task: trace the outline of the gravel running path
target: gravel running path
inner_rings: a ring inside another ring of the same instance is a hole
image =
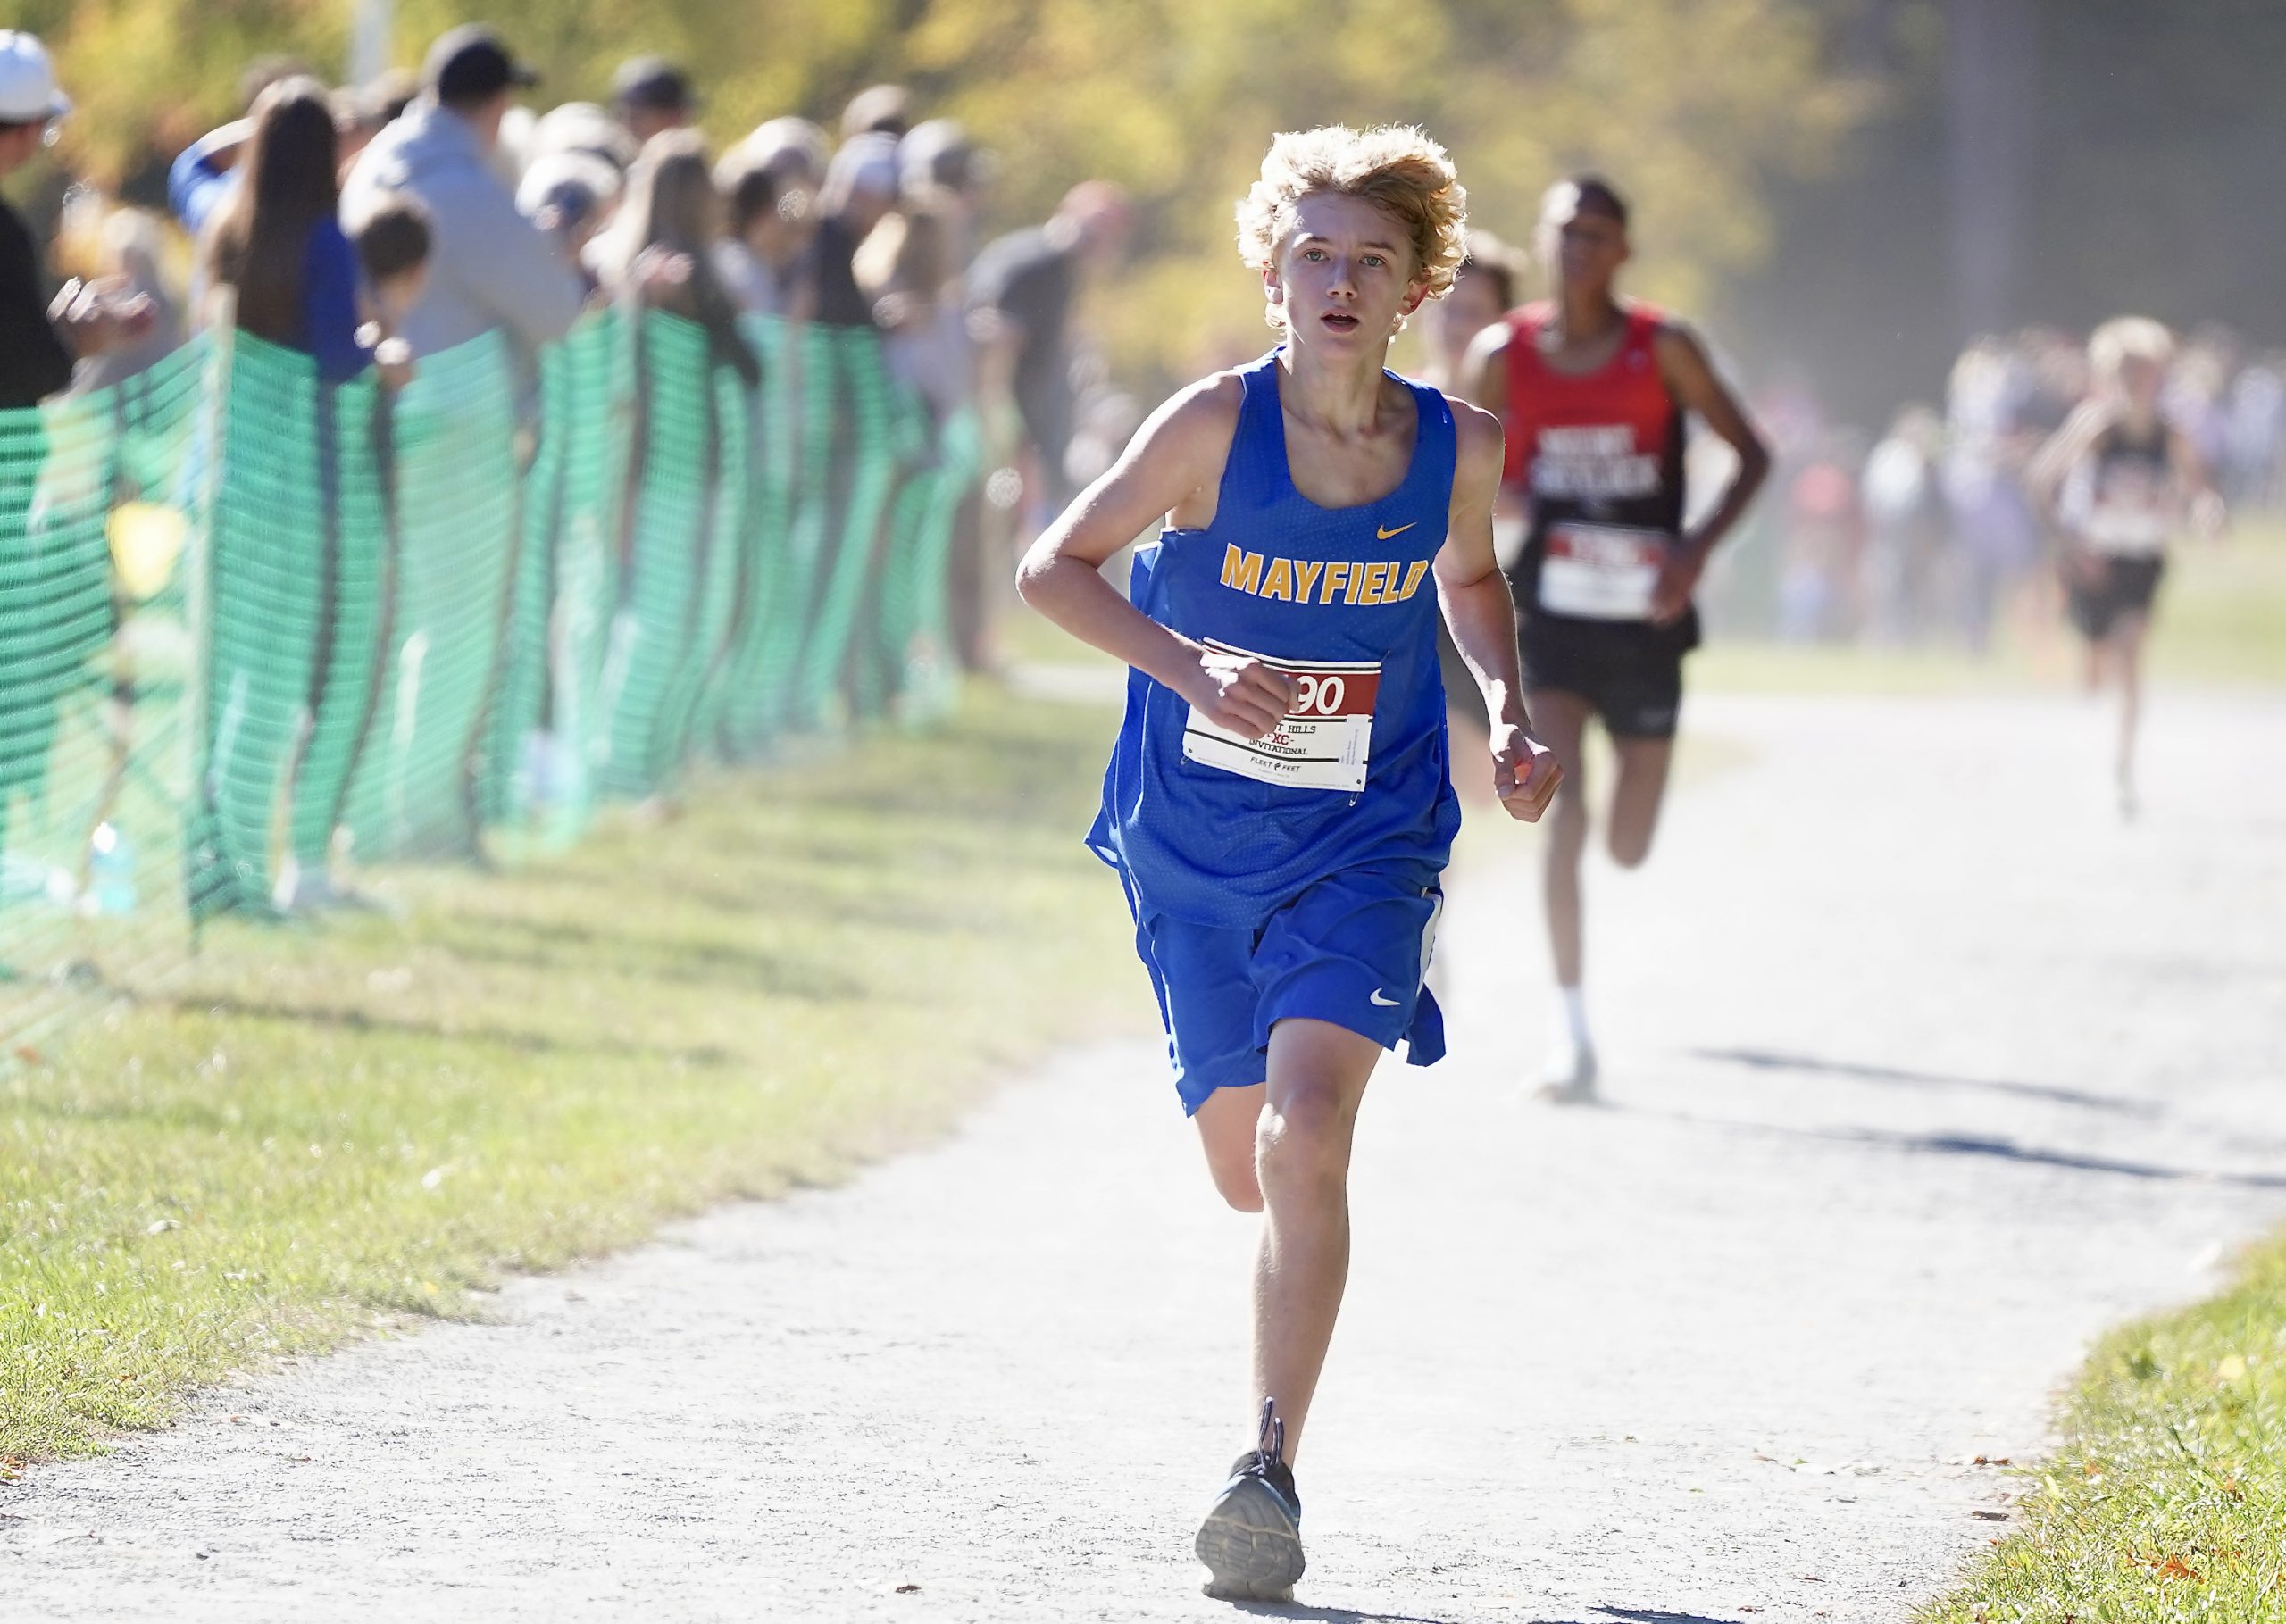
[[[1571,1112],[1525,1103],[1517,1084],[1545,1034],[1529,870],[1481,839],[1457,879],[1445,950],[1455,1059],[1431,1073],[1384,1071],[1362,1125],[1353,1286],[1302,1465],[1312,1570],[1285,1617],[1399,1623],[1899,1620],[2007,1526],[2007,1474],[1968,1462],[2040,1449],[2051,1392],[2107,1324],[2207,1288],[2228,1246],[2286,1212],[2286,931],[2285,723],[2276,702],[2164,696],[2154,711],[2147,815],[2123,828],[2105,796],[2103,718],[2065,701],[1703,701],[1691,725],[1735,763],[1688,787],[1648,873],[1593,873],[1592,984],[1613,1104]],[[493,1323],[439,1326],[268,1373],[212,1395],[177,1428],[0,1490],[0,1613],[26,1620],[846,1620],[1035,1621],[1216,1619],[1187,1552],[1197,1512],[1241,1439],[1241,1311],[1250,1224],[1215,1205],[1150,1043],[1075,1054],[1005,1090],[956,1140],[832,1190],[714,1212],[638,1253],[503,1291]]]

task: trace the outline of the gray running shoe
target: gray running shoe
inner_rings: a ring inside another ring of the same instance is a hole
[[[1225,1600],[1285,1602],[1306,1568],[1298,1528],[1300,1504],[1291,1470],[1283,1459],[1284,1427],[1274,1410],[1274,1400],[1264,1399],[1260,1447],[1240,1457],[1202,1524],[1195,1541],[1195,1552],[1212,1576],[1205,1590],[1208,1595]]]

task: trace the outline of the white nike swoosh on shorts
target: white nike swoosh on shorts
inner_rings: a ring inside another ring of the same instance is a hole
[[[1399,1001],[1383,997],[1381,989],[1376,988],[1369,995],[1369,1002],[1376,1006],[1384,1007],[1398,1007]]]

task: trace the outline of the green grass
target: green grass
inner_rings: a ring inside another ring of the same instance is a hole
[[[2264,520],[2240,526],[2221,544],[2186,543],[2173,553],[2154,621],[2150,665],[2156,679],[2207,683],[2286,685],[2286,521]]]
[[[1117,663],[1112,656],[1073,637],[1040,614],[1013,602],[1005,608],[997,633],[1001,655],[1010,662],[1030,664],[1114,667]]]
[[[2099,1345],[2064,1409],[2064,1447],[2046,1462],[2021,1473],[2025,1487],[2017,1531],[2000,1542],[1953,1595],[1921,1612],[1923,1624],[2241,1624],[2286,1618],[2286,1236],[2253,1251],[2232,1287],[2214,1301],[2118,1329]]]
[[[826,762],[697,785],[680,820],[648,829],[617,814],[573,852],[505,873],[406,869],[379,879],[400,911],[300,930],[226,925],[167,995],[112,1009],[0,1083],[0,1465],[98,1447],[107,1429],[163,1423],[191,1387],[274,1353],[313,1351],[402,1317],[480,1312],[479,1289],[509,1269],[547,1268],[638,1239],[670,1214],[841,1176],[858,1161],[941,1132],[987,1080],[1055,1043],[1148,1014],[1117,887],[1079,843],[1112,721],[1104,712],[977,694],[939,737],[874,736]]]

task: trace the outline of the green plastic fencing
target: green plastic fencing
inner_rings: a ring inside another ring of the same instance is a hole
[[[192,762],[204,664],[197,648],[196,512],[186,502],[183,475],[200,434],[205,353],[183,351],[112,391],[0,415],[0,1002],[11,1045],[17,1046],[108,978],[138,979],[179,960],[190,942],[190,881],[199,870]]]
[[[574,839],[606,801],[670,794],[696,762],[765,762],[793,734],[831,738],[855,722],[929,720],[952,695],[946,574],[956,512],[981,470],[981,437],[967,412],[939,424],[892,379],[875,334],[749,319],[745,336],[763,366],[757,389],[714,359],[702,329],[659,312],[598,314],[528,367],[496,335],[423,361],[406,388],[321,384],[309,358],[244,335],[208,335],[117,387],[0,416],[0,1034],[20,1046],[103,990],[145,987],[194,951],[199,922],[228,910],[259,915],[322,905],[371,863],[461,858]]]

